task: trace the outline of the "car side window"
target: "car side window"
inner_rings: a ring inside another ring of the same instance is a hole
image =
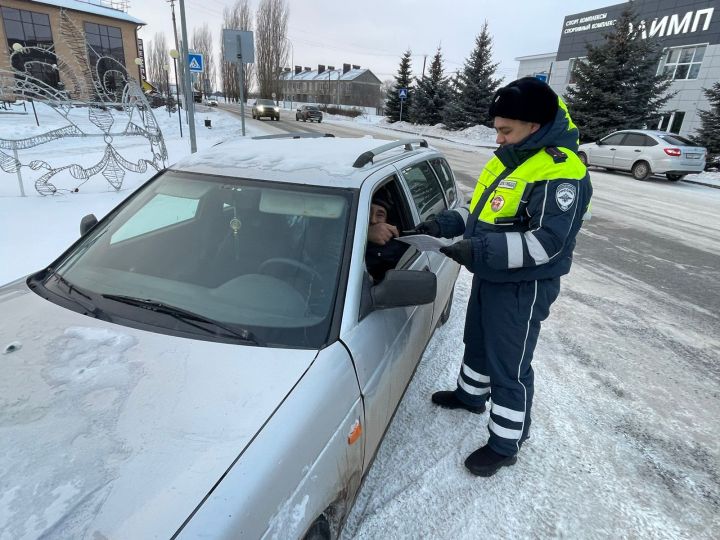
[[[638,133],[631,133],[627,134],[623,143],[624,146],[646,146],[646,141],[647,137],[645,135]]]
[[[426,220],[447,208],[443,194],[443,190],[429,163],[425,161],[413,165],[402,170],[402,174],[406,181],[418,210],[421,220]]]
[[[457,199],[457,191],[452,172],[447,162],[443,159],[432,159],[430,163],[442,186],[444,191],[448,207],[450,207],[454,205]]]
[[[645,135],[643,135],[644,141],[644,146],[655,146],[659,144],[656,140],[649,136]]]
[[[603,145],[620,145],[625,135],[623,132],[618,134],[613,134],[601,140]]]

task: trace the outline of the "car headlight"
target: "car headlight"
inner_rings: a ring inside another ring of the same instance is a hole
[[[279,107],[274,107],[274,111],[277,112],[279,112]]]
[[[259,112],[263,112],[264,111],[264,107],[262,106],[258,106],[257,109]]]

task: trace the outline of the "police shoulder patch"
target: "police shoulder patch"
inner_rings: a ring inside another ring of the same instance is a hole
[[[576,198],[576,191],[577,189],[575,185],[567,183],[563,183],[556,189],[555,196],[558,207],[564,212],[568,210],[573,204]]]
[[[517,181],[511,180],[503,180],[498,184],[498,188],[513,189],[514,189],[517,184]]]

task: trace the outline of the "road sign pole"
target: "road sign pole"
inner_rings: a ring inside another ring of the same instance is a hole
[[[400,111],[399,120],[401,123],[402,119],[402,115],[404,99],[401,99],[400,102]]]
[[[185,60],[183,63],[183,77],[185,89],[186,105],[186,110],[188,115],[189,129],[191,148],[191,153],[197,152],[197,148],[195,131],[194,112],[194,98],[193,96],[188,63],[188,51],[187,30],[185,12],[184,0],[179,0],[180,13],[182,33],[182,56]]]
[[[244,103],[245,99],[244,94],[244,79],[242,55],[238,54],[239,85],[240,102],[241,114],[242,136],[245,137],[245,110]]]

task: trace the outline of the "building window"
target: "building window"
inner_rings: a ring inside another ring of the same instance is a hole
[[[59,82],[58,71],[52,67],[56,62],[55,56],[52,52],[53,44],[49,18],[47,14],[2,7],[3,22],[10,54],[14,54],[12,48],[15,43],[19,43],[29,49],[24,52],[13,55],[13,68],[19,71],[27,73],[33,77],[53,87],[57,87]]]
[[[667,131],[672,133],[679,134],[684,120],[685,115],[685,111],[677,111],[665,114],[660,119],[658,123],[658,130],[663,131]]]
[[[706,49],[706,45],[698,45],[700,46],[682,47],[668,49],[661,62],[658,72],[670,79],[675,80],[697,79],[702,62]]]
[[[121,28],[85,22],[85,36],[88,47],[88,58],[93,69],[97,66],[97,70],[100,81],[108,91],[122,90],[124,83],[117,72],[117,66],[110,58],[125,66],[125,57],[122,39]]]

